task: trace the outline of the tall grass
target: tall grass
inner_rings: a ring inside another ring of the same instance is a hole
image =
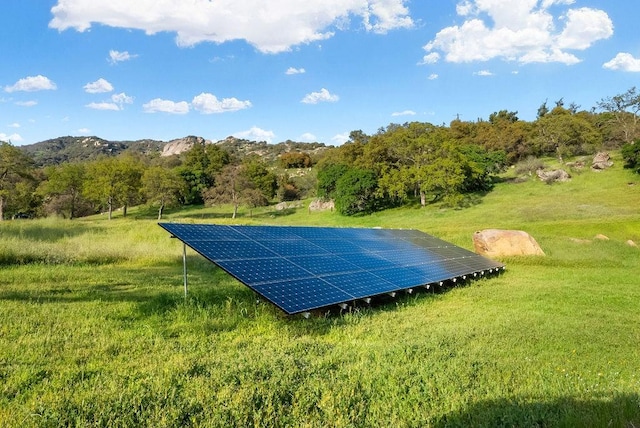
[[[253,293],[192,252],[188,253],[190,292],[186,300],[182,293],[181,245],[140,211],[129,218],[19,221],[0,223],[0,427],[99,426],[306,426],[310,427],[399,426],[640,426],[640,250],[624,244],[629,238],[640,242],[640,181],[616,165],[610,172],[576,174],[571,182],[552,186],[532,180],[524,183],[501,183],[477,204],[464,210],[408,207],[350,219],[330,213],[255,211],[236,220],[246,223],[419,228],[470,249],[473,230],[491,227],[524,229],[532,233],[548,255],[542,258],[508,258],[505,274],[454,288],[407,295],[325,317],[287,318],[267,303],[257,302]],[[171,212],[169,221],[232,222],[225,207]],[[609,242],[592,239],[596,234],[608,235]]]

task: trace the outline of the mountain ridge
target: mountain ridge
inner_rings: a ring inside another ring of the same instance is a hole
[[[116,156],[127,151],[150,156],[170,156],[179,155],[191,149],[194,144],[215,144],[235,155],[241,157],[253,155],[259,156],[270,162],[275,161],[283,153],[291,151],[301,151],[311,155],[317,154],[331,147],[321,143],[296,142],[289,140],[274,144],[230,137],[214,142],[199,136],[192,135],[167,141],[148,139],[113,141],[106,140],[96,136],[64,136],[46,140],[28,145],[18,146],[22,151],[32,157],[37,166],[43,166],[56,165],[67,162],[86,162],[105,156]]]

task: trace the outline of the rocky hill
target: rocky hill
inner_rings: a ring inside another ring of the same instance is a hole
[[[54,165],[66,162],[80,162],[92,160],[102,156],[115,156],[127,150],[145,154],[150,154],[156,152],[160,152],[166,143],[159,141],[149,139],[134,141],[108,141],[95,136],[85,137],[79,137],[65,136],[29,145],[20,146],[20,148],[32,157],[38,166]]]
[[[109,141],[95,136],[87,137],[81,137],[65,136],[19,147],[33,158],[37,166],[55,165],[66,162],[80,162],[89,161],[102,156],[116,156],[126,151],[150,155],[170,156],[179,155],[191,149],[194,144],[217,144],[235,156],[242,157],[253,155],[257,155],[264,158],[268,162],[275,162],[282,153],[293,151],[302,151],[314,156],[329,148],[322,143],[306,143],[287,141],[275,144],[270,144],[231,137],[215,142],[210,141],[198,136],[189,136],[167,142],[149,139],[130,141]]]

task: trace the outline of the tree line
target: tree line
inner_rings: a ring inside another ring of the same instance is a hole
[[[73,218],[105,211],[110,219],[115,209],[121,209],[125,217],[129,206],[144,204],[156,207],[159,220],[167,207],[203,204],[208,205],[230,204],[234,218],[241,204],[250,208],[267,205],[275,200],[286,201],[315,196],[334,199],[338,211],[345,215],[367,213],[415,201],[423,206],[437,201],[450,206],[462,206],[468,198],[491,189],[495,176],[508,166],[541,156],[556,156],[561,162],[569,157],[591,154],[603,148],[620,148],[627,167],[640,174],[640,96],[635,87],[623,93],[602,99],[589,112],[572,103],[566,106],[562,98],[553,103],[543,102],[538,109],[536,120],[529,122],[518,119],[517,112],[503,110],[490,114],[487,120],[468,121],[454,120],[448,125],[435,125],[423,122],[390,124],[370,136],[359,130],[352,131],[346,144],[325,151],[318,158],[298,150],[281,154],[277,162],[268,163],[257,155],[239,156],[213,144],[195,144],[192,149],[182,154],[164,158],[131,152],[86,162],[68,162],[36,169],[32,158],[8,142],[0,142],[0,219],[54,215]]]

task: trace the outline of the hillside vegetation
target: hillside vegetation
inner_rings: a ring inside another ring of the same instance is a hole
[[[104,214],[74,220],[44,219],[0,222],[0,427],[106,426],[114,427],[235,426],[379,427],[556,426],[640,426],[640,250],[625,243],[628,239],[640,243],[640,176],[622,168],[622,160],[616,152],[613,167],[603,172],[575,171],[570,182],[548,185],[536,179],[514,180],[513,170],[501,175],[493,190],[464,209],[453,209],[437,202],[420,209],[419,201],[364,216],[345,217],[333,212],[309,212],[305,208],[276,211],[271,207],[239,208],[237,219],[231,220],[232,205],[166,210],[168,221],[356,227],[416,228],[471,249],[471,233],[482,228],[515,228],[532,233],[548,256],[505,259],[507,270],[501,276],[435,292],[422,292],[392,300],[377,299],[373,306],[307,319],[285,316],[195,253],[188,252],[190,290],[186,300],[182,292],[182,246],[155,223],[156,212],[143,207],[131,208],[126,218],[117,210],[109,222]],[[610,240],[594,240],[596,234],[606,235]]]

